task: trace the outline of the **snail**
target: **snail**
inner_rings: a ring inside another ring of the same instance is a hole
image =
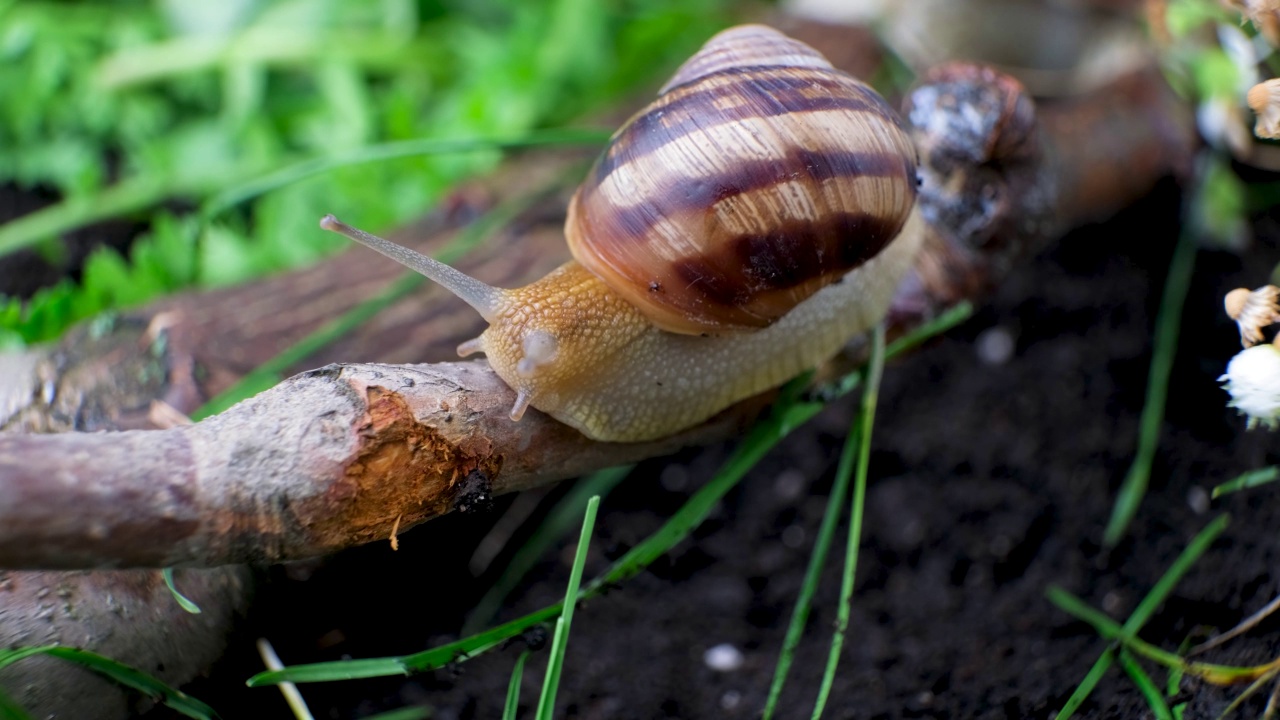
[[[920,242],[924,227],[916,207],[916,150],[899,117],[870,87],[837,70],[813,48],[762,25],[745,25],[721,32],[678,69],[656,99],[618,130],[570,202],[565,232],[574,259],[527,286],[510,290],[494,288],[434,260],[325,216],[320,226],[345,235],[438,282],[477,310],[490,325],[480,336],[457,347],[461,356],[483,351],[495,372],[518,393],[509,417],[517,421],[530,405],[600,441],[640,441],[658,438],[699,423],[737,401],[762,392],[832,358],[847,341],[880,321]]]

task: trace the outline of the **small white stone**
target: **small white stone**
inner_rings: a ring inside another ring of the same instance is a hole
[[[1190,509],[1198,515],[1202,515],[1209,511],[1211,503],[1211,497],[1209,492],[1204,488],[1198,485],[1193,485],[1187,492],[1187,503]]]
[[[742,697],[741,693],[735,690],[728,690],[720,697],[720,705],[723,710],[733,710],[741,704]]]
[[[703,660],[707,667],[718,672],[730,672],[741,668],[744,662],[744,657],[741,651],[731,644],[721,643],[708,649],[704,654]]]
[[[996,326],[983,331],[976,340],[975,349],[980,361],[988,365],[1003,365],[1011,359],[1015,351],[1015,341],[1011,333],[1004,327]]]

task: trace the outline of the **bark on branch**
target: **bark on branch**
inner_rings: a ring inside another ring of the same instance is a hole
[[[704,425],[658,442],[639,444],[596,443],[534,411],[517,424],[506,418],[513,393],[480,362],[427,365],[333,365],[292,378],[266,393],[192,427],[123,433],[0,436],[0,567],[59,568],[189,565],[280,561],[307,557],[374,540],[493,494],[508,492],[730,436],[752,420],[768,399],[754,398]],[[1154,73],[1127,78],[1074,104],[1038,112],[1016,81],[978,65],[953,64],[930,73],[908,99],[907,116],[921,150],[925,168],[921,202],[933,229],[927,248],[896,300],[890,320],[904,330],[960,299],[978,296],[1000,280],[1029,251],[1078,221],[1108,214],[1148,190],[1157,179],[1186,165],[1190,140],[1185,114]],[[112,342],[163,343],[171,360],[191,344],[152,322]],[[190,358],[170,363],[170,369],[191,367]],[[541,243],[547,224],[530,236]]]

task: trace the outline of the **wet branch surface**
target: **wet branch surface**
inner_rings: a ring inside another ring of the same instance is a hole
[[[271,390],[196,425],[112,433],[10,434],[0,436],[0,566],[18,569],[203,566],[306,558],[381,539],[442,514],[490,497],[732,436],[757,417],[768,398],[748,400],[699,427],[650,444],[598,443],[533,411],[517,424],[505,417],[514,395],[481,361],[409,365],[333,364],[295,376]],[[1038,110],[1015,80],[984,67],[957,63],[936,68],[908,95],[905,114],[922,152],[922,204],[933,233],[889,314],[892,331],[903,332],[959,300],[981,297],[1032,251],[1078,222],[1107,216],[1186,164],[1191,142],[1186,115],[1154,72],[1127,77],[1071,104]],[[147,427],[159,418],[154,398],[184,412],[358,297],[373,293],[387,280],[388,263],[359,252],[289,278],[167,303],[116,323],[104,336],[85,328],[43,355],[9,357],[6,377],[20,378],[0,398],[7,428],[44,431]],[[380,355],[391,361],[444,356],[459,340],[478,331],[479,319],[446,303],[425,306],[415,297],[322,355]],[[559,207],[522,218],[497,247],[462,265],[498,285],[515,285],[563,260]],[[512,190],[499,184],[465,192],[417,230],[447,239],[479,207]],[[547,177],[567,161],[523,160]],[[128,372],[146,380],[125,392],[117,380]],[[1094,151],[1081,151],[1080,138],[1105,138]],[[521,170],[509,182],[528,185],[532,173]]]

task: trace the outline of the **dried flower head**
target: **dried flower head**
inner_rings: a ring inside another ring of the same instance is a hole
[[[1227,367],[1227,372],[1218,379],[1225,382],[1223,387],[1232,396],[1228,406],[1234,407],[1248,418],[1247,427],[1251,429],[1259,424],[1265,425],[1268,429],[1275,429],[1280,420],[1280,349],[1269,343],[1250,347],[1234,356]]]
[[[1227,294],[1224,300],[1224,305],[1228,316],[1235,320],[1239,328],[1242,345],[1247,348],[1263,340],[1262,329],[1280,320],[1280,288],[1270,285],[1251,291],[1245,288],[1236,289]]]
[[[1272,139],[1280,138],[1280,79],[1271,79],[1255,85],[1247,93],[1247,103],[1256,115],[1254,132],[1258,137]]]
[[[1224,5],[1241,13],[1254,24],[1263,35],[1273,46],[1280,45],[1280,0],[1223,0]]]

